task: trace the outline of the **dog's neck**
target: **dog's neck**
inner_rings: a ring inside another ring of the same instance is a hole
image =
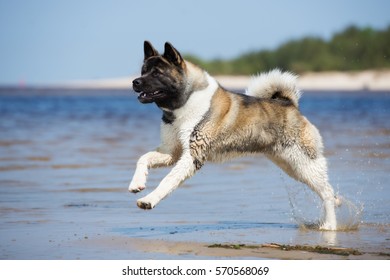
[[[208,77],[208,73],[204,70],[193,64],[191,62],[185,61],[187,82],[186,85],[186,92],[189,93],[200,91],[206,88],[209,84]]]
[[[182,107],[177,109],[172,112],[177,120],[181,119],[184,120],[186,119],[193,120],[197,123],[206,113],[209,109],[211,105],[211,100],[218,88],[218,84],[215,79],[210,76],[205,72],[204,74],[207,82],[207,86],[202,88],[201,90],[197,90],[192,92],[189,97],[186,103]]]
[[[202,89],[195,91],[191,92],[188,99],[185,104],[181,107],[177,109],[172,110],[165,108],[159,107],[163,110],[163,114],[162,121],[166,124],[171,124],[185,130],[192,130],[195,126],[204,116],[210,108],[212,99],[219,86],[216,80],[212,77],[206,72],[203,72],[204,78],[206,86],[202,86]]]
[[[204,104],[209,102],[212,96],[218,87],[219,86],[215,79],[208,74],[207,72],[195,65],[190,62],[186,61],[185,62],[186,82],[186,86],[184,95],[188,97],[182,107],[174,109],[161,106],[158,107],[163,111],[163,121],[166,123],[172,123],[176,118],[180,116],[184,108],[191,111],[195,108],[200,106],[202,107],[206,106]],[[207,104],[207,109],[209,106]]]

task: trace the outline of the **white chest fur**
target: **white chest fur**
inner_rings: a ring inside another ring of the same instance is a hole
[[[174,122],[170,124],[164,124],[162,127],[162,135],[163,139],[179,140],[184,150],[189,148],[189,139],[191,134],[195,127],[202,119],[209,109],[210,108],[211,100],[218,87],[218,83],[211,77],[206,73],[207,77],[208,85],[205,89],[198,91],[193,92],[183,107],[180,108],[173,111],[175,118]],[[173,136],[177,139],[172,139]]]

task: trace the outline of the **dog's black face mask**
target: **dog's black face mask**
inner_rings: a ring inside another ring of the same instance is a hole
[[[144,63],[141,72],[142,76],[134,80],[133,81],[133,90],[139,94],[138,99],[141,103],[151,103],[155,102],[159,107],[172,110],[176,109],[184,104],[188,97],[185,96],[185,87],[186,83],[185,70],[185,63],[180,54],[170,43],[165,43],[165,48],[163,56],[159,54],[148,41],[144,41]]]

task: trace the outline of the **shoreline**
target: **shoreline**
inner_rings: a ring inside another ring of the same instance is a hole
[[[367,71],[351,72],[311,72],[302,74],[298,76],[298,87],[303,90],[331,90],[354,91],[359,90],[382,91],[390,91],[390,70],[365,70]],[[133,75],[128,77],[96,80],[76,81],[67,83],[48,86],[53,88],[57,87],[69,89],[127,89],[131,88],[131,82],[137,76]],[[215,78],[223,87],[230,89],[245,89],[250,82],[251,76],[236,76],[216,75]]]
[[[373,248],[369,250],[361,248],[350,248],[329,246],[307,245],[287,245],[275,243],[255,244],[212,243],[192,241],[175,241],[159,239],[149,239],[118,236],[109,236],[75,241],[81,247],[92,247],[99,250],[104,250],[108,248],[117,250],[136,251],[147,254],[151,257],[159,255],[170,256],[174,258],[179,258],[185,256],[192,258],[214,258],[218,259],[222,258],[241,259],[249,258],[262,259],[297,260],[308,260],[312,259],[317,260],[388,260],[390,256],[388,249]]]
[[[349,72],[310,72],[299,75],[297,80],[298,88],[304,91],[360,91],[364,90],[371,91],[390,91],[390,70],[365,70],[367,71]],[[22,86],[14,84],[6,85],[7,84],[0,85],[0,89],[19,90],[31,89],[34,90],[55,90],[59,89],[72,91],[73,90],[132,90],[132,81],[138,76],[134,75],[130,75],[127,77],[123,77],[106,79],[86,80],[77,80],[59,83],[35,84],[27,84]],[[235,76],[223,75],[217,75],[213,77],[219,82],[221,86],[230,90],[242,90],[246,88],[253,76],[249,76],[239,75]]]

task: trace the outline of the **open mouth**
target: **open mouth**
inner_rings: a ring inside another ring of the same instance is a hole
[[[153,92],[144,92],[142,91],[139,93],[138,100],[143,103],[146,103],[155,101],[157,99],[165,96],[165,92],[160,90],[157,90]]]

